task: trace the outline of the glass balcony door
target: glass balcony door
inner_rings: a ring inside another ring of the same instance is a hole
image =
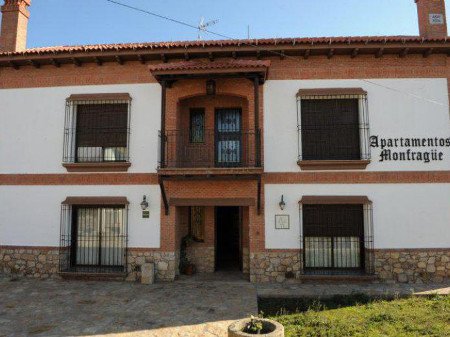
[[[242,160],[242,112],[240,108],[225,108],[223,109],[216,109],[216,127],[215,131],[216,165],[218,167],[234,167],[241,166]]]

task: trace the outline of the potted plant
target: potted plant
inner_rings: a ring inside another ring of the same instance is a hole
[[[191,263],[187,257],[187,248],[189,244],[189,243],[193,241],[193,239],[191,235],[187,235],[182,238],[181,242],[180,253],[180,272],[181,274],[190,275],[194,274],[196,270],[195,266],[192,262]]]
[[[250,318],[248,318],[234,322],[228,328],[228,337],[250,337],[255,335],[267,337],[284,337],[284,327],[279,323],[275,321],[259,317],[250,316]]]

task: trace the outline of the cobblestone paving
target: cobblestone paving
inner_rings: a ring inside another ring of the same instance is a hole
[[[330,296],[338,294],[365,293],[369,295],[404,295],[433,293],[450,294],[450,283],[421,285],[401,284],[307,284],[293,283],[252,285],[241,277],[230,274],[221,275],[217,274],[197,275],[190,278],[185,277],[173,283],[162,283],[151,285],[123,282],[98,282],[88,281],[40,280],[22,279],[15,281],[0,277],[0,337],[31,336],[41,337],[66,336],[173,337],[225,337],[227,326],[233,321],[257,313],[257,296],[270,297],[281,297]]]
[[[126,337],[130,336],[163,337],[179,336],[186,337],[226,336],[226,328],[233,321],[257,313],[257,302],[255,286],[244,281],[219,282],[183,281],[150,285],[109,281],[101,282],[50,280],[45,281],[22,279],[12,282],[4,278],[0,278],[0,337],[25,336],[47,337],[56,336],[115,336]]]

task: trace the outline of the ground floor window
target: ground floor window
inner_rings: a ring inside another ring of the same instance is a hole
[[[312,203],[306,202],[301,205],[303,268],[305,273],[337,273],[341,274],[350,273],[371,273],[373,268],[372,263],[373,245],[371,203],[357,203],[357,199],[349,200],[356,203],[339,203],[347,200],[338,198],[333,200],[325,198],[321,203]]]
[[[62,208],[61,235],[61,255],[60,259],[61,271],[78,272],[126,272],[127,246],[127,205],[115,205],[63,204]]]

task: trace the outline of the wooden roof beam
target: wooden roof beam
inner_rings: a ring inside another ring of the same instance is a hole
[[[161,60],[165,63],[169,62],[168,61],[166,54],[162,53],[160,54]]]
[[[123,65],[124,63],[123,57],[122,59],[121,57],[117,55],[115,58],[117,63],[120,65]]]
[[[306,49],[303,56],[305,60],[308,59],[311,53],[311,49]]]
[[[331,59],[334,55],[335,49],[333,48],[329,50],[327,56],[328,59]]]
[[[375,57],[377,58],[381,58],[384,54],[384,48],[378,48],[380,49],[376,52]]]
[[[9,61],[8,64],[16,70],[19,70],[20,68],[20,66],[18,64],[13,61]]]
[[[103,65],[103,61],[98,57],[94,57],[94,59],[95,63],[99,66],[102,66]]]
[[[29,60],[28,63],[33,66],[37,69],[39,69],[41,66],[42,65],[38,62],[34,60]]]
[[[52,63],[55,67],[59,68],[61,65],[59,61],[53,58],[51,60],[51,65]]]
[[[76,58],[73,58],[71,59],[73,64],[77,67],[81,67],[82,65],[81,61],[80,60]]]
[[[359,48],[354,48],[351,54],[351,58],[355,58],[359,53]]]
[[[140,54],[138,54],[137,57],[138,61],[142,64],[146,64],[146,60],[144,56]]]
[[[402,58],[406,57],[407,56],[409,52],[409,48],[407,47],[408,48],[404,48],[401,52],[399,56]]]
[[[423,57],[426,58],[430,56],[433,52],[433,48],[429,48],[423,53]]]

